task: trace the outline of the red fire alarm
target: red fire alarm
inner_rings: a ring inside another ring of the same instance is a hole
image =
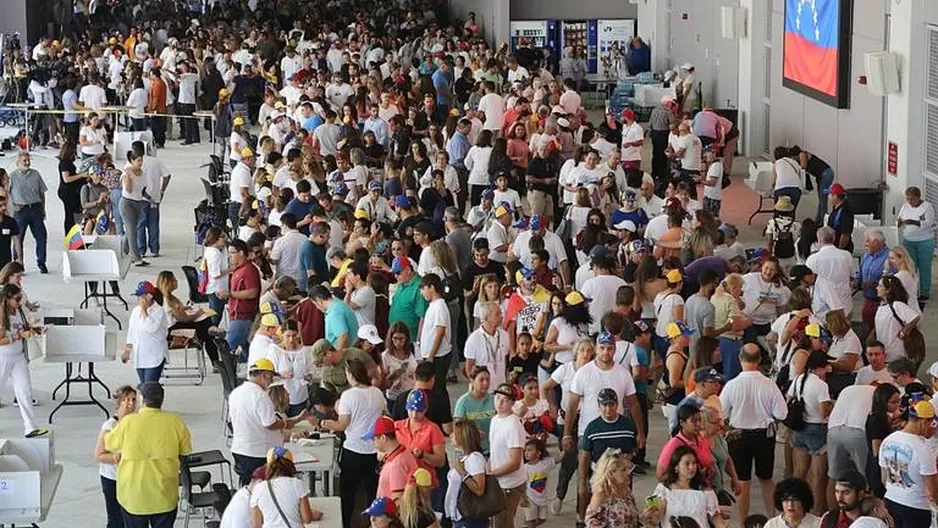
[[[863,75],[858,77],[858,81],[857,81],[859,85],[867,85],[868,81],[868,80],[867,76]]]

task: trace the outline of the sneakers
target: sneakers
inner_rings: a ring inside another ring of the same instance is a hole
[[[27,438],[35,438],[44,436],[48,435],[49,431],[50,430],[42,428],[38,428],[31,431],[24,436]]]
[[[32,397],[31,402],[33,407],[35,407],[39,405],[39,403],[37,399]],[[15,398],[13,402],[14,407],[19,407],[18,401]]]
[[[41,274],[48,274],[49,272],[47,266],[44,264],[39,264],[38,267],[40,271]]]
[[[561,514],[562,510],[562,499],[554,497],[556,498],[552,499],[549,505],[549,510],[550,514],[556,516]]]
[[[150,265],[150,263],[144,260],[140,260],[133,263],[133,265],[137,267],[145,267]]]

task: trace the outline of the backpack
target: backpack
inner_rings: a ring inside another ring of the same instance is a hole
[[[442,297],[447,302],[455,301],[459,299],[462,291],[462,287],[458,273],[451,273],[442,278]]]
[[[802,381],[800,391],[798,390],[796,381],[795,392],[793,396],[787,403],[788,412],[786,418],[782,421],[788,428],[794,431],[800,431],[804,429],[806,425],[805,416],[805,403],[803,397],[804,387],[809,373],[805,372],[802,376]]]
[[[792,230],[794,223],[793,221],[785,228],[780,228],[776,222],[778,229],[775,235],[775,240],[773,250],[773,254],[776,258],[783,259],[791,258],[795,256],[795,245]]]

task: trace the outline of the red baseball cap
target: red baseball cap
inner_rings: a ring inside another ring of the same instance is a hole
[[[846,193],[846,191],[842,184],[838,183],[835,183],[830,186],[829,190],[829,194],[831,195],[844,196]]]

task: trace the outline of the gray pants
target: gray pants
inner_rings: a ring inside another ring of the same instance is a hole
[[[138,230],[138,223],[141,215],[144,202],[140,200],[134,200],[122,197],[119,203],[119,213],[122,219],[124,227],[124,235],[122,239],[122,249],[125,254],[130,254],[133,262],[138,262],[142,260],[137,244]]]
[[[854,469],[863,472],[865,468],[869,450],[865,430],[844,426],[828,428],[827,446],[828,462],[828,476],[833,479],[839,478],[847,469]]]

